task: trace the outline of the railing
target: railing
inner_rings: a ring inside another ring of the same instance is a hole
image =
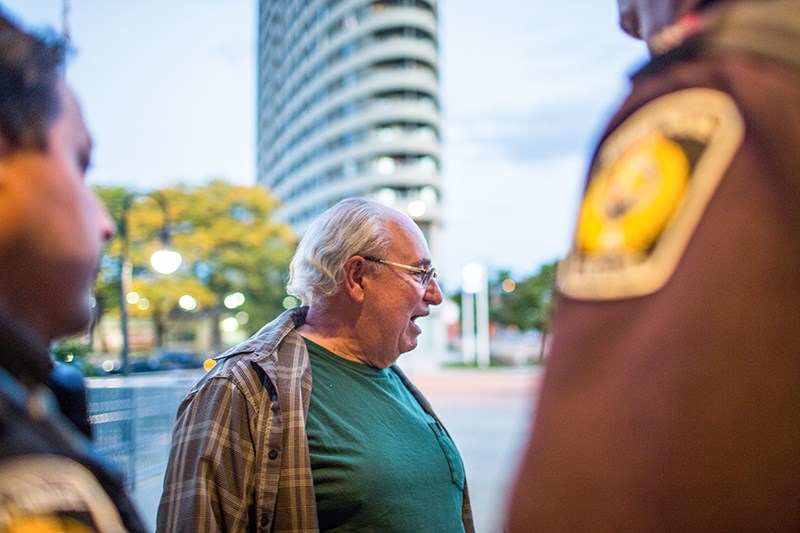
[[[179,371],[157,372],[126,377],[92,378],[87,380],[89,395],[89,407],[96,449],[113,464],[124,475],[128,489],[133,490],[142,481],[163,474],[166,467],[170,445],[172,428],[179,403],[205,372],[201,371]]]

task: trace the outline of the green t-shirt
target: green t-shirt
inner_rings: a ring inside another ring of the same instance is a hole
[[[394,371],[376,368],[346,360],[307,339],[312,369],[312,391],[307,423],[307,434],[321,531],[440,532],[463,532],[461,517],[464,471],[460,456],[454,444],[434,418],[425,412]]]

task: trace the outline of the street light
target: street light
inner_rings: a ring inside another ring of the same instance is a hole
[[[161,274],[168,275],[174,273],[179,267],[182,261],[180,253],[172,249],[163,248],[154,252],[151,257],[151,264],[156,271]]]
[[[144,195],[134,194],[128,194],[123,199],[118,228],[118,234],[121,241],[121,250],[119,264],[120,287],[119,294],[121,339],[122,340],[120,353],[122,374],[126,376],[129,372],[129,334],[127,304],[127,296],[130,290],[132,279],[132,265],[129,258],[128,216],[130,208],[137,197],[149,196],[157,201],[162,211],[163,219],[160,235],[161,248],[151,255],[151,264],[156,272],[167,275],[176,272],[182,261],[181,255],[170,246],[170,222],[167,199],[162,193],[155,191]]]
[[[469,263],[464,266],[462,272],[462,353],[464,362],[468,364],[475,362],[483,368],[490,365],[489,313],[488,306],[488,278],[486,269],[481,263]]]

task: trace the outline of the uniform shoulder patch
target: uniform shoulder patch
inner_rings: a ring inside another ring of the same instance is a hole
[[[0,531],[9,533],[38,532],[70,532],[125,531],[116,507],[90,471],[78,463],[64,457],[49,455],[34,455],[9,458],[0,465]]]
[[[578,299],[616,299],[647,295],[660,289],[674,272],[701,217],[744,137],[744,123],[733,100],[727,94],[711,89],[693,88],[663,96],[645,105],[624,121],[601,145],[590,170],[588,183],[578,217],[572,249],[558,269],[557,284],[563,295]]]

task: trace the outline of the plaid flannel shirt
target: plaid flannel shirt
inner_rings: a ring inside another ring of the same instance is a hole
[[[224,531],[229,533],[249,531],[318,532],[317,512],[305,425],[311,395],[311,373],[309,356],[304,340],[294,329],[305,321],[306,308],[295,308],[285,312],[248,340],[217,357],[218,363],[190,392],[179,408],[173,434],[173,440],[157,520],[157,532]],[[426,411],[435,417],[429,404],[398,368],[392,367]],[[474,530],[467,488],[465,483],[462,518],[467,533]]]

